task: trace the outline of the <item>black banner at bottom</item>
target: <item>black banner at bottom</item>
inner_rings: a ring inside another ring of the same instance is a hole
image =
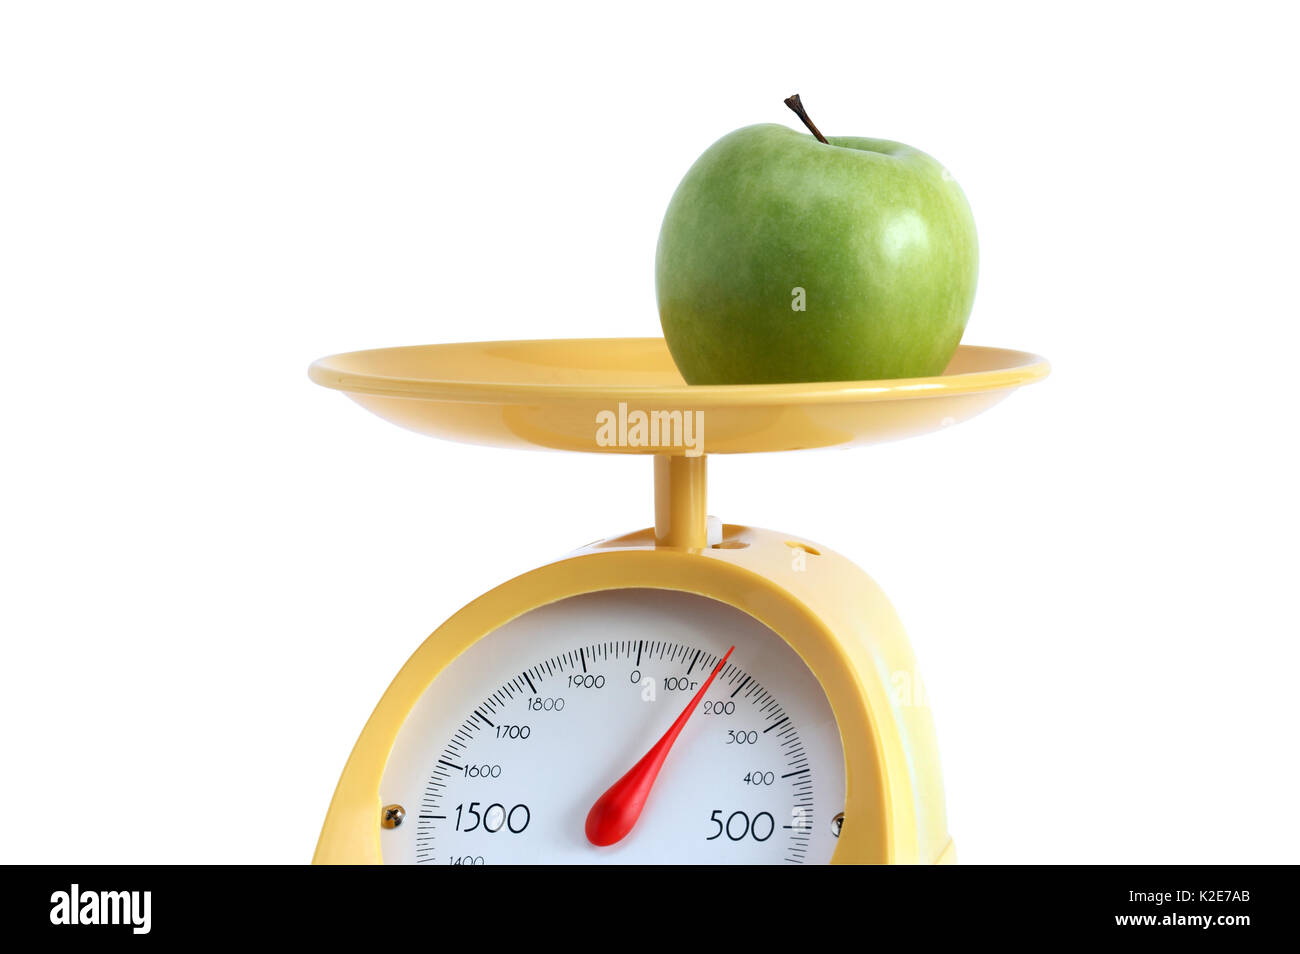
[[[826,930],[907,931],[924,942],[944,937],[1019,938],[1130,936],[1136,939],[1167,938],[1181,944],[1196,937],[1228,942],[1293,933],[1294,869],[1287,867],[980,867],[841,869],[818,876],[745,868],[656,868],[590,879],[584,869],[460,868],[450,871],[288,867],[12,867],[0,907],[9,935],[36,933],[51,941],[62,935],[87,943],[149,943],[152,939],[343,941],[353,936],[373,945],[389,931],[433,930],[437,925],[506,943],[515,930],[535,935],[544,924],[567,925],[563,933],[596,940],[667,937],[673,921],[711,915],[750,931],[750,939],[821,922]]]

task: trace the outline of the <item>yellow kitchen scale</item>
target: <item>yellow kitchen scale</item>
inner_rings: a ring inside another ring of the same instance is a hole
[[[706,514],[706,455],[856,446],[922,434],[968,419],[1049,372],[1045,359],[1018,351],[962,345],[943,375],[920,379],[729,386],[686,386],[661,338],[484,342],[393,348],[337,355],[314,362],[309,376],[392,423],[430,436],[500,447],[654,455],[655,526],[593,543],[501,585],[470,602],[427,638],[393,680],[362,731],[338,783],[316,850],[315,863],[932,863],[953,861],[931,713],[907,690],[917,670],[902,624],[880,588],[848,559],[797,535],[719,522]]]

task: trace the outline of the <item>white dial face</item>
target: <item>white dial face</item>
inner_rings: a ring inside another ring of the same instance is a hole
[[[787,642],[748,615],[715,600],[674,591],[625,589],[570,598],[529,612],[479,640],[445,669],[418,701],[399,733],[381,781],[382,803],[402,805],[406,814],[400,826],[380,831],[385,863],[454,864],[541,863],[826,863],[836,845],[845,795],[844,755],[839,732],[822,687]],[[655,779],[642,803],[631,784],[606,799],[598,830],[616,841],[599,847],[589,840],[589,816],[598,799],[637,766]],[[657,777],[642,760],[690,708],[679,734],[668,746]]]

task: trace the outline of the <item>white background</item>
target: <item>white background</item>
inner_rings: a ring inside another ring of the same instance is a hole
[[[453,5],[370,3],[52,3],[7,4],[0,18],[0,727],[3,747],[0,860],[69,862],[306,862],[338,775],[367,714],[407,655],[442,620],[482,590],[587,541],[651,521],[649,460],[501,451],[439,443],[390,427],[305,378],[313,357],[356,348],[469,339],[657,334],[652,259],[661,214],[681,174],[714,139],[741,124],[796,121],[780,100],[798,90],[824,132],[901,139],[940,158],[965,188],[981,232],[981,284],[965,341],[1045,353],[1055,374],[973,422],[928,438],[863,450],[713,459],[710,510],[727,520],[789,530],[844,552],[880,580],[908,624],[937,715],[952,831],[965,862],[1294,862],[1298,708],[1296,389],[1298,202],[1295,25],[1282,5],[1001,5],[839,4]]]

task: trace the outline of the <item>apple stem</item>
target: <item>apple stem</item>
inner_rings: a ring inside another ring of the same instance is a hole
[[[799,95],[795,94],[784,100],[784,102],[801,120],[811,132],[821,143],[828,144],[828,141],[811,120],[803,106]]]

